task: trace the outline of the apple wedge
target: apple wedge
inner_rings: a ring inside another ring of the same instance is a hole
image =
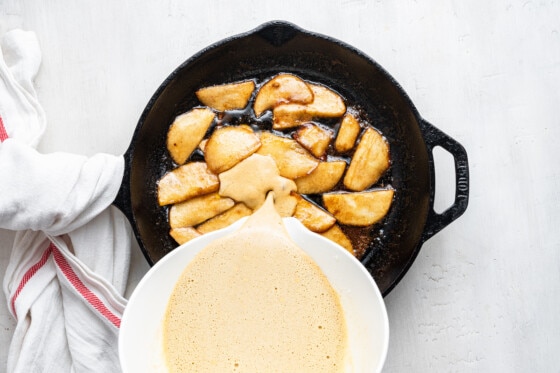
[[[218,111],[224,111],[229,110],[242,109],[246,107],[255,88],[255,82],[251,80],[247,81],[218,85],[202,88],[196,91],[196,95],[201,103],[209,107]]]
[[[346,106],[343,99],[339,94],[324,86],[316,84],[309,84],[314,95],[314,99],[312,103],[306,105],[308,113],[315,117],[328,118],[334,118],[342,116],[346,111]]]
[[[273,129],[278,130],[286,130],[294,128],[304,123],[312,120],[313,116],[306,111],[306,106],[299,104],[284,104],[278,106],[274,108],[273,113]]]
[[[344,153],[350,150],[354,147],[356,140],[361,130],[361,127],[357,119],[353,114],[347,113],[343,118],[334,143],[334,147],[336,151],[340,153]]]
[[[325,231],[332,227],[336,223],[336,219],[331,214],[307,200],[297,193],[295,197],[297,201],[296,207],[293,216],[302,222],[305,227],[314,232],[320,233]]]
[[[333,136],[333,131],[329,130],[312,123],[306,123],[297,130],[293,135],[294,139],[310,152],[310,153],[319,159],[325,155]]]
[[[233,207],[218,215],[212,218],[197,226],[197,231],[203,234],[211,232],[219,229],[224,228],[232,224],[238,220],[244,217],[251,215],[253,211],[242,203],[236,203]]]
[[[390,158],[389,157],[389,146],[381,134],[369,126],[363,134],[353,156],[343,181],[344,185],[349,189],[353,191],[362,191],[368,188],[376,182],[389,167]]]
[[[170,236],[180,245],[181,245],[199,236],[201,236],[201,233],[196,230],[195,228],[191,227],[183,227],[179,228],[171,228],[169,232]]]
[[[281,176],[291,179],[295,179],[309,174],[317,167],[320,161],[315,158],[295,140],[275,135],[268,132],[263,132],[260,137],[261,147],[257,150],[256,154],[267,155],[273,158],[277,165]]]
[[[217,174],[228,170],[255,152],[261,145],[260,139],[248,125],[241,125],[239,126],[231,126],[221,127],[215,130],[204,146],[204,156],[210,170]]]
[[[205,162],[192,162],[181,166],[165,174],[158,182],[157,190],[158,198],[158,203],[162,206],[176,203],[184,201],[190,198],[217,191],[219,188],[219,181],[218,176],[209,170]]]
[[[257,117],[260,117],[264,111],[275,107],[278,105],[288,103],[298,103],[305,104],[313,101],[313,93],[307,83],[297,76],[290,74],[279,74],[268,81],[259,89],[253,105],[254,112]]]
[[[281,130],[286,129],[293,128],[314,118],[334,118],[342,116],[346,111],[346,106],[341,96],[328,88],[320,85],[308,83],[313,93],[314,98],[311,103],[303,104],[284,104],[276,106],[273,110],[273,129]]]
[[[393,200],[394,190],[390,189],[382,189],[367,192],[347,193],[333,193],[323,194],[323,203],[326,208],[337,220],[341,224],[356,226],[368,226],[374,224],[382,219],[388,212]]]
[[[215,117],[214,112],[207,108],[196,108],[176,117],[169,129],[167,135],[167,148],[174,162],[180,165],[184,164],[193,151],[194,151],[207,132]]]
[[[352,242],[351,241],[342,230],[338,224],[335,224],[325,232],[320,233],[323,237],[327,238],[343,247],[344,248],[353,255],[355,256],[356,254],[353,248]]]
[[[209,139],[203,139],[198,145],[198,149],[203,153],[204,153],[206,144],[208,140]]]
[[[171,228],[177,228],[189,226],[194,226],[203,222],[231,208],[235,203],[235,201],[226,197],[221,197],[217,192],[212,193],[193,198],[180,203],[174,204],[169,211],[169,224]]]
[[[298,193],[305,194],[317,194],[327,192],[333,189],[340,180],[347,165],[345,161],[333,161],[329,162],[320,162],[314,170],[309,174],[294,180],[297,187]]]

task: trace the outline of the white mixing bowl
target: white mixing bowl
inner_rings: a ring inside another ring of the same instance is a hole
[[[330,240],[309,231],[296,218],[285,218],[284,223],[293,240],[316,261],[339,295],[346,317],[352,368],[350,372],[381,372],[387,354],[389,338],[389,328],[387,312],[381,293],[370,275],[358,260],[341,247]],[[174,287],[184,269],[197,253],[217,238],[227,235],[240,227],[246,219],[242,219],[229,227],[203,235],[177,248],[155,264],[140,282],[130,298],[121,322],[119,341],[119,350],[121,366],[124,373],[143,373],[166,372],[162,344],[162,324],[168,301]]]

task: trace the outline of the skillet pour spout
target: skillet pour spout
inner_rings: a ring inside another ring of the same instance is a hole
[[[140,117],[125,157],[126,168],[120,190],[114,204],[121,209],[130,221],[141,249],[151,265],[178,246],[169,235],[167,210],[157,204],[157,181],[174,166],[166,150],[166,135],[169,127],[176,116],[200,104],[194,93],[202,87],[249,79],[261,80],[279,73],[293,73],[305,79],[325,85],[335,90],[347,101],[359,107],[361,114],[384,135],[390,145],[391,153],[390,184],[395,190],[393,205],[381,224],[375,228],[368,239],[368,248],[361,260],[378,285],[383,295],[387,295],[397,284],[411,266],[423,243],[458,218],[467,210],[469,191],[468,155],[463,146],[421,117],[408,96],[392,76],[366,54],[339,40],[302,29],[290,23],[282,21],[271,21],[245,33],[229,37],[207,47],[185,61],[166,78],[149,101]],[[437,213],[433,210],[435,193],[435,168],[432,150],[439,145],[453,156],[455,167],[455,201],[445,212]]]

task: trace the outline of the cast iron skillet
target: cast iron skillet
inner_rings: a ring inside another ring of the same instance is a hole
[[[138,242],[148,262],[152,265],[177,246],[169,235],[166,210],[157,205],[156,182],[173,166],[166,151],[166,136],[168,128],[176,116],[200,104],[195,97],[195,91],[201,87],[246,79],[263,79],[280,72],[290,72],[308,80],[324,84],[338,91],[346,100],[361,107],[366,117],[387,139],[390,145],[392,162],[390,181],[396,192],[393,204],[384,222],[372,235],[372,242],[362,260],[384,295],[389,293],[409,269],[424,242],[460,216],[467,209],[469,184],[467,153],[460,144],[421,118],[408,96],[394,79],[379,65],[360,51],[338,40],[304,30],[292,24],[274,20],[251,31],[220,41],[199,52],[179,66],[161,85],[150,100],[141,116],[125,158],[126,167],[122,185],[114,204],[121,209],[131,222]],[[432,148],[440,146],[454,156],[456,191],[454,204],[440,215],[434,211],[435,176]]]

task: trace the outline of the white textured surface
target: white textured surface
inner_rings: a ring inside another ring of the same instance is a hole
[[[37,32],[43,52],[43,63],[36,84],[49,124],[40,149],[45,152],[66,151],[90,155],[99,152],[124,153],[142,109],[163,79],[180,63],[205,46],[230,35],[243,32],[271,19],[286,19],[306,29],[333,36],[359,48],[380,63],[403,86],[423,117],[465,146],[469,155],[471,183],[469,207],[466,214],[427,242],[406,277],[386,299],[392,332],[385,372],[559,372],[560,328],[560,169],[558,165],[560,126],[560,3],[556,1],[406,1],[326,0],[321,2],[285,1],[138,1],[0,0],[0,34],[16,26]],[[0,371],[4,371],[7,348],[14,325],[1,295],[0,314]],[[453,194],[453,175],[450,167],[442,167],[437,184],[437,201],[449,201]],[[0,230],[0,275],[4,272],[13,234]]]

